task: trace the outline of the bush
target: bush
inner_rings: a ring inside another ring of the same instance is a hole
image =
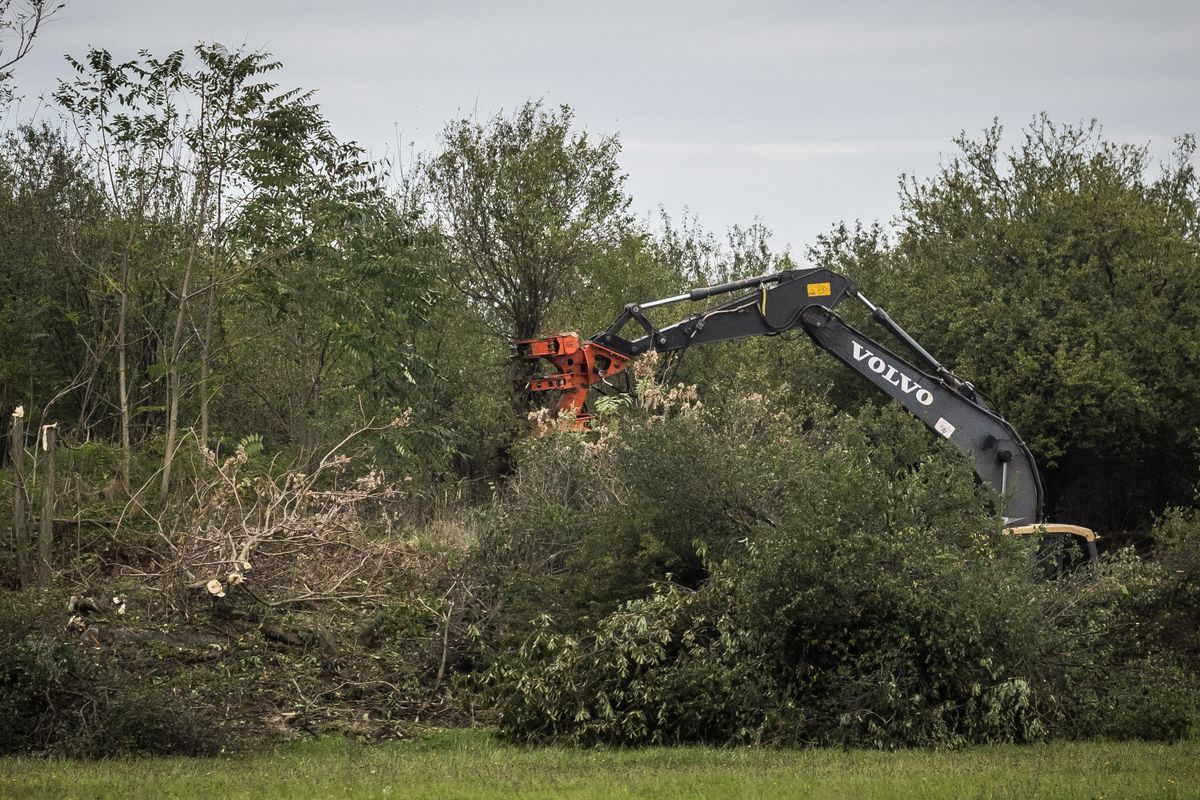
[[[489,676],[501,710],[501,732],[514,740],[588,743],[735,742],[891,747],[1032,741],[1055,735],[1098,736],[1125,729],[1174,738],[1189,725],[1188,701],[1170,702],[1153,687],[1169,685],[1165,671],[1148,683],[1133,677],[1147,645],[1137,616],[1155,590],[1158,572],[1128,554],[1054,582],[1045,581],[1031,542],[1003,535],[988,493],[974,482],[969,464],[897,410],[866,410],[857,417],[833,416],[815,403],[785,416],[759,398],[729,420],[707,413],[653,416],[645,427],[609,432],[602,458],[584,438],[538,447],[575,449],[571,470],[588,468],[590,485],[608,487],[623,500],[618,512],[566,498],[579,553],[620,554],[622,542],[614,533],[651,521],[658,539],[678,549],[689,534],[698,571],[676,580],[664,562],[625,572],[624,597],[593,617],[540,615],[523,645],[494,666]],[[568,559],[565,572],[575,589],[591,586],[613,563]],[[520,495],[511,501],[530,520],[547,507]],[[679,462],[685,441],[704,454],[687,469]],[[1130,714],[1142,714],[1144,726],[1126,724]],[[539,470],[536,457],[522,469]],[[556,462],[555,474],[572,474]]]
[[[211,755],[219,751],[226,733],[207,710],[180,697],[182,688],[140,669],[146,666],[144,658],[125,665],[117,654],[109,652],[104,660],[95,659],[93,650],[75,634],[63,628],[62,598],[44,592],[7,593],[0,601],[0,700],[0,753],[52,752],[81,757],[101,757],[121,754],[174,755]]]
[[[518,454],[518,466],[484,547],[485,559],[496,567],[503,590],[506,626],[523,634],[528,619],[551,608],[556,627],[569,630],[599,619],[626,601],[647,596],[652,582],[666,579],[696,589],[709,574],[695,547],[698,541],[719,558],[757,527],[788,485],[786,477],[794,472],[789,443],[775,439],[792,433],[775,408],[761,396],[747,397],[722,416],[699,407],[688,389],[677,389],[641,400],[654,408],[638,407],[597,434],[563,433],[526,440]],[[795,426],[802,426],[812,415],[829,416],[821,402],[797,399],[793,413]]]
[[[68,728],[68,717],[81,705],[76,691],[87,680],[76,647],[51,633],[44,623],[51,615],[49,598],[30,592],[23,595],[8,592],[0,601],[0,703],[0,753],[41,750],[60,739]]]
[[[66,751],[77,757],[100,758],[124,755],[165,755],[208,756],[216,755],[224,749],[227,732],[214,717],[210,709],[185,701],[172,692],[171,687],[158,685],[143,677],[141,682],[127,675],[128,683],[120,691],[104,694],[92,710],[88,722],[64,743]]]
[[[545,614],[533,621],[533,632],[513,656],[495,666],[488,675],[501,712],[500,733],[515,740],[540,742],[564,739],[576,745],[759,741],[767,727],[763,711],[773,709],[776,699],[762,684],[766,675],[751,653],[744,652],[745,632],[738,629],[731,610],[730,582],[715,578],[697,592],[664,583],[649,598],[631,601],[599,622],[595,631],[582,637],[553,632],[553,621]]]
[[[1119,740],[1136,739],[1148,741],[1177,741],[1191,735],[1200,725],[1198,706],[1200,702],[1200,683],[1195,674],[1184,669],[1169,655],[1158,654],[1128,663],[1114,676],[1105,694],[1098,702],[1094,733],[1106,738]]]
[[[1158,649],[1169,649],[1177,652],[1194,671],[1200,670],[1200,509],[1171,509],[1160,518],[1152,530],[1152,535],[1157,544],[1156,559],[1161,568],[1161,581],[1147,603],[1142,617],[1153,624],[1159,635],[1155,643]]]

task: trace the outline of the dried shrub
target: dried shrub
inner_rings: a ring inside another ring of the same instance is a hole
[[[301,464],[281,465],[261,454],[261,443],[251,436],[223,459],[202,445],[191,479],[191,494],[182,502],[150,521],[156,530],[140,563],[115,565],[120,574],[159,581],[171,589],[178,602],[187,603],[203,597],[222,598],[236,591],[248,591],[262,603],[283,606],[320,601],[381,601],[387,599],[394,581],[417,586],[439,570],[442,558],[421,548],[418,538],[407,535],[407,510],[413,498],[372,464],[349,449],[358,439],[382,428],[367,427],[351,433],[310,467]],[[407,419],[403,416],[384,428],[404,427]]]

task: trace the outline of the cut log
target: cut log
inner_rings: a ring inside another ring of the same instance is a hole
[[[298,634],[284,628],[280,625],[276,623],[264,623],[260,628],[264,636],[269,639],[277,642],[291,646],[304,646],[305,640]]]

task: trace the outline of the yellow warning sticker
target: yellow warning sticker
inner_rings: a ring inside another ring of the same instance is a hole
[[[819,283],[812,283],[807,285],[807,295],[810,297],[825,297],[831,295],[831,284],[828,282],[821,282]]]

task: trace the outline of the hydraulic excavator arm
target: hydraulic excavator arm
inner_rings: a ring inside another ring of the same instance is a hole
[[[753,336],[769,336],[799,330],[853,371],[906,408],[931,430],[971,457],[978,477],[1006,498],[1004,521],[1016,533],[1064,533],[1083,541],[1091,558],[1096,557],[1095,534],[1077,526],[1046,525],[1042,520],[1043,486],[1034,458],[1013,428],[978,395],[973,386],[942,365],[883,310],[869,301],[847,278],[828,269],[784,271],[692,290],[672,297],[627,306],[607,329],[584,341],[574,332],[515,342],[514,356],[523,360],[547,360],[554,368],[553,373],[532,379],[522,387],[532,392],[560,391],[559,412],[574,412],[575,426],[585,426],[590,418],[583,408],[589,386],[620,373],[634,357],[652,350],[664,353],[680,352],[694,345]],[[883,328],[910,350],[923,365],[922,369],[847,324],[833,310],[848,297],[861,301]],[[660,329],[645,314],[656,307],[734,293],[739,295]],[[631,340],[620,335],[629,322],[638,325],[643,335]]]

